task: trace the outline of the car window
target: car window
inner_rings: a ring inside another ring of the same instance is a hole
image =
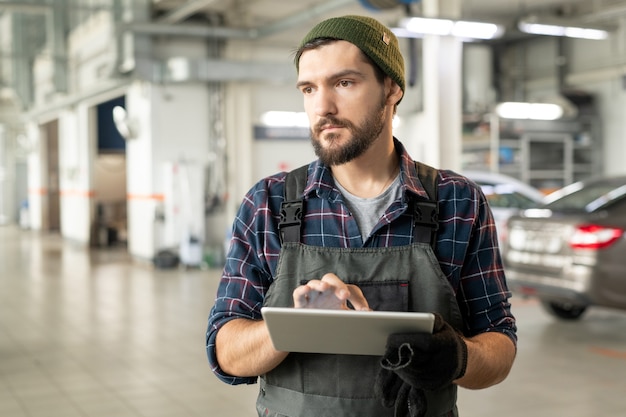
[[[569,212],[591,212],[609,203],[626,195],[626,184],[617,184],[609,182],[597,182],[578,189],[548,204],[544,207],[554,211]]]
[[[536,202],[530,198],[520,193],[505,185],[487,185],[483,184],[481,187],[491,207],[510,208],[524,209],[533,208],[537,206]]]

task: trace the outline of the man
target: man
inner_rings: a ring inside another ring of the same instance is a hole
[[[483,195],[475,184],[449,170],[432,171],[438,200],[438,219],[432,244],[429,226],[423,227],[416,206],[429,199],[427,175],[421,174],[401,143],[392,136],[392,120],[405,88],[403,59],[395,36],[375,19],[359,16],[343,16],[320,22],[304,39],[295,56],[298,84],[310,122],[312,143],[319,159],[308,165],[302,196],[304,215],[295,239],[279,229],[281,204],[285,199],[285,172],[261,180],[246,194],[233,226],[233,237],[207,331],[207,354],[217,377],[230,384],[253,383],[261,376],[257,410],[259,416],[430,416],[457,415],[456,386],[478,389],[497,384],[509,374],[516,352],[516,329],[499,253],[493,218]],[[288,353],[274,350],[260,311],[263,305],[367,310],[430,311],[437,314],[433,335],[394,335],[389,338],[385,357]]]

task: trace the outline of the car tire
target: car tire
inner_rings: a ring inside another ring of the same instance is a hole
[[[560,319],[567,320],[576,320],[580,319],[586,310],[588,306],[583,306],[570,303],[566,302],[546,301],[545,300],[541,302],[543,307],[549,314]]]

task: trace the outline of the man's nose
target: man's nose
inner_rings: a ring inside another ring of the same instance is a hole
[[[336,114],[337,110],[335,99],[335,96],[332,90],[327,89],[319,89],[315,95],[315,101],[314,105],[315,113],[319,116],[326,116],[330,114]]]

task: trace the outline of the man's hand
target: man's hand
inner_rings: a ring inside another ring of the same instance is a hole
[[[293,291],[294,308],[342,309],[349,310],[348,301],[355,310],[370,310],[368,303],[359,287],[355,285],[345,283],[336,275],[332,273],[327,273],[319,280],[311,280],[304,285],[298,287]]]
[[[403,380],[414,388],[429,390],[435,390],[443,387],[464,376],[467,367],[468,351],[465,341],[439,314],[435,314],[435,322],[432,334],[423,333],[405,334],[393,334],[389,336],[385,354],[381,360],[382,368],[396,373]]]

